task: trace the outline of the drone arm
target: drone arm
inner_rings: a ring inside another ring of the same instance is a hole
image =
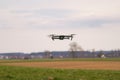
[[[72,40],[74,35],[77,35],[75,34],[71,34],[71,40]]]
[[[71,36],[71,41],[73,38],[73,36]]]
[[[52,40],[54,40],[54,37],[52,37]]]

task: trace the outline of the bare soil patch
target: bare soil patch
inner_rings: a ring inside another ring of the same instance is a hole
[[[114,62],[116,61],[56,61],[54,62],[27,62],[13,63],[3,63],[3,65],[19,66],[34,67],[47,68],[51,68],[66,69],[93,69],[108,70],[120,70],[120,62],[118,61]]]

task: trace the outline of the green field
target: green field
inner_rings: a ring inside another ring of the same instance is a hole
[[[77,69],[59,69],[43,68],[27,67],[12,66],[4,65],[3,64],[3,63],[7,63],[22,62],[34,62],[38,61],[36,62],[43,61],[41,62],[52,61],[72,61],[70,60],[75,61],[90,61],[88,60],[93,61],[120,61],[120,59],[116,59],[112,58],[114,59],[56,59],[52,60],[48,59],[40,60],[42,59],[38,60],[40,59],[34,60],[0,60],[0,80],[120,80],[120,70],[87,70],[83,69],[85,70]]]
[[[120,58],[66,58],[60,59],[54,58],[56,59],[9,59],[3,60],[5,59],[1,60],[0,59],[0,63],[8,63],[11,62],[9,63],[20,62],[47,62],[60,61],[120,61]]]
[[[0,66],[0,80],[51,80],[48,78],[51,78],[52,76],[53,80],[120,80],[120,71],[104,70],[86,70],[70,69],[48,69],[34,68],[20,67],[4,66]]]

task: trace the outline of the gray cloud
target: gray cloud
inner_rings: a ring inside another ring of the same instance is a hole
[[[11,13],[15,14],[19,14],[19,15],[23,14],[27,14],[32,13],[34,17],[44,17],[42,16],[46,17],[48,17],[55,18],[53,17],[59,18],[66,17],[68,15],[72,14],[76,12],[75,10],[73,11],[74,10],[60,9],[35,9],[33,10],[12,10]]]
[[[107,17],[101,17],[97,16],[93,17],[83,18],[79,17],[79,16],[74,18],[74,17],[72,18],[71,16],[74,16],[75,12],[76,14],[77,12],[76,10],[72,11],[74,10],[58,9],[36,9],[32,10],[13,10],[9,11],[9,16],[7,14],[3,16],[8,16],[8,17],[10,16],[11,19],[8,20],[6,17],[6,20],[7,22],[4,21],[4,23],[1,19],[1,23],[0,23],[2,27],[0,27],[4,29],[9,28],[9,30],[12,25],[12,29],[14,27],[18,28],[23,27],[21,28],[34,29],[54,29],[52,28],[58,29],[65,28],[63,29],[67,28],[66,29],[72,28],[79,29],[81,27],[100,27],[106,24],[116,23],[120,23],[120,18],[115,18],[111,16]],[[9,21],[12,19],[14,21]],[[16,26],[20,26],[20,27],[16,27]]]
[[[114,23],[115,24],[120,23],[120,18],[115,19],[117,18],[112,18],[108,17],[110,18],[101,18],[103,19],[99,18],[93,19],[95,18],[91,19],[93,18],[89,19],[85,19],[81,20],[81,19],[72,20],[68,20],[65,24],[72,28],[86,27],[101,27],[106,24],[113,24]]]

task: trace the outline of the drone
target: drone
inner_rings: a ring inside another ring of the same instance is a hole
[[[60,35],[52,34],[48,36],[52,39],[52,40],[57,39],[61,40],[68,39],[72,40],[74,35],[76,34],[66,35]]]

